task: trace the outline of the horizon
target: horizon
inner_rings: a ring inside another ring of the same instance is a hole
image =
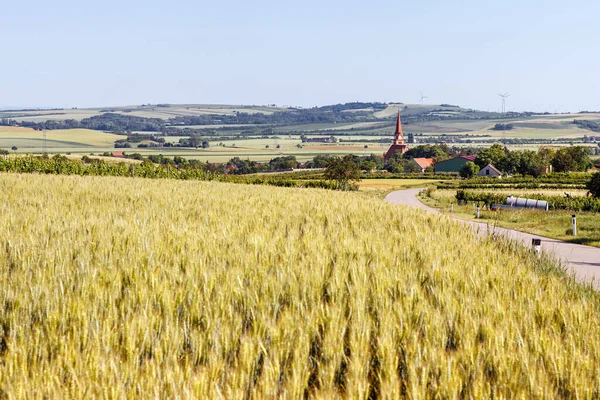
[[[50,3],[34,0],[28,4],[7,3],[0,18],[0,34],[8,39],[4,49],[10,61],[0,65],[0,84],[0,108],[87,108],[151,103],[188,104],[285,104],[306,107],[362,101],[418,103],[422,92],[428,104],[451,104],[484,111],[500,111],[502,102],[497,93],[510,93],[506,111],[559,113],[600,110],[600,99],[595,95],[600,89],[595,66],[600,60],[594,41],[600,30],[593,17],[600,11],[600,4],[590,1],[574,1],[567,7],[557,1],[534,0],[525,4],[509,0],[501,8],[469,0],[460,7],[437,0],[427,4],[403,4],[379,0],[366,7],[360,1],[322,3],[311,0],[301,4],[282,4],[269,0],[254,3],[202,4],[181,0],[166,5],[108,0],[100,6],[65,0]]]
[[[218,106],[229,106],[262,107],[294,108],[309,109],[335,105],[357,103],[381,103],[389,105],[392,104],[400,104],[416,106],[421,106],[417,103],[409,103],[398,101],[390,101],[388,102],[363,100],[365,101],[357,101],[339,102],[306,106],[302,105],[286,105],[271,103],[266,103],[262,104],[256,103],[241,104],[235,103],[169,103],[165,102],[132,104],[110,104],[85,107],[70,106],[68,107],[47,107],[25,106],[9,106],[5,107],[0,105],[0,112],[16,112],[26,110],[44,111],[78,109],[95,109],[111,107],[120,108],[128,107],[155,106],[158,104],[166,104],[170,106],[188,105],[201,106],[205,105]],[[521,113],[544,114],[569,114],[592,113],[600,113],[600,110],[588,110],[584,109],[576,111],[536,111],[528,110],[516,111],[507,109],[506,113]],[[467,107],[460,104],[455,104],[448,102],[443,102],[439,104],[423,103],[424,107],[438,106],[442,107],[443,104],[454,106],[464,109],[471,109],[476,111],[489,112],[501,112],[497,110],[484,110],[471,107]]]

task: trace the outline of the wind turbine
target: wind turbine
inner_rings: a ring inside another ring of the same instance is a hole
[[[423,100],[429,98],[425,96],[424,96],[422,91],[419,93],[421,93],[421,97],[420,100],[422,106],[424,104]]]
[[[507,99],[510,95],[509,93],[506,93],[502,94],[498,94],[502,99],[502,113],[504,114],[506,110],[506,97]]]

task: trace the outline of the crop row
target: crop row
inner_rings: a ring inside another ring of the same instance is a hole
[[[534,183],[552,183],[575,184],[586,184],[591,178],[590,174],[583,172],[573,172],[571,173],[551,173],[542,175],[538,177],[526,176],[516,176],[503,178],[497,182],[509,184]],[[490,178],[486,177],[476,177],[464,182],[472,184],[490,184]]]
[[[497,183],[487,184],[469,183],[468,181],[457,184],[449,183],[438,183],[436,186],[440,189],[572,189],[586,189],[586,184],[559,183],[552,184],[548,183],[520,183],[516,184],[506,183]]]
[[[51,158],[29,156],[25,157],[12,157],[0,160],[0,172],[31,173],[59,175],[100,176],[131,177],[158,179],[216,181],[246,184],[256,184],[283,187],[318,188],[337,190],[342,188],[335,182],[320,180],[295,180],[280,176],[243,176],[225,175],[194,168],[177,168],[173,166],[157,166],[149,162],[138,164],[116,163],[108,163],[101,161],[86,163],[76,160],[71,160],[60,156]],[[358,186],[352,185],[348,188],[355,191]]]
[[[544,200],[548,202],[551,208],[578,211],[600,212],[600,198],[577,196],[551,196],[533,193],[526,194],[516,193],[517,197],[539,200]],[[483,203],[487,205],[494,204],[504,204],[507,198],[507,194],[502,194],[490,192],[473,192],[462,190],[457,191],[456,199],[459,201]]]

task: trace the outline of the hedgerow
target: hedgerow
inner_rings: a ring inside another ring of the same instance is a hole
[[[551,196],[533,193],[525,194],[516,192],[515,197],[526,198],[537,200],[546,200],[551,208],[578,211],[600,212],[600,198],[580,196]],[[487,205],[496,204],[504,204],[509,195],[489,192],[475,192],[461,190],[457,191],[456,199],[459,201],[483,203]]]
[[[0,159],[0,172],[51,174],[57,175],[104,176],[127,177],[135,177],[157,179],[216,181],[246,184],[254,184],[284,187],[317,188],[336,190],[340,189],[336,182],[320,180],[301,181],[293,180],[281,175],[274,177],[229,175],[215,173],[195,168],[179,168],[172,166],[156,165],[150,162],[144,162],[140,164],[134,164],[122,162],[118,163],[108,163],[102,160],[95,160],[90,164],[60,156],[50,158],[46,157],[24,156],[26,157],[11,157],[4,159]],[[350,184],[350,190],[357,190],[358,186]]]

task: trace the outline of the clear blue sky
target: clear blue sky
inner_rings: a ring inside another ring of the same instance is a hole
[[[596,0],[578,1],[531,0],[477,1],[379,1],[209,1],[176,0],[166,1],[105,0],[101,2],[24,0],[2,2],[0,9],[0,106],[78,107],[151,103],[200,103],[318,105],[354,101],[387,101],[418,102],[421,89],[431,103],[449,103],[487,110],[498,110],[501,102],[496,93],[509,91],[508,110],[558,111],[600,110],[600,2]]]

